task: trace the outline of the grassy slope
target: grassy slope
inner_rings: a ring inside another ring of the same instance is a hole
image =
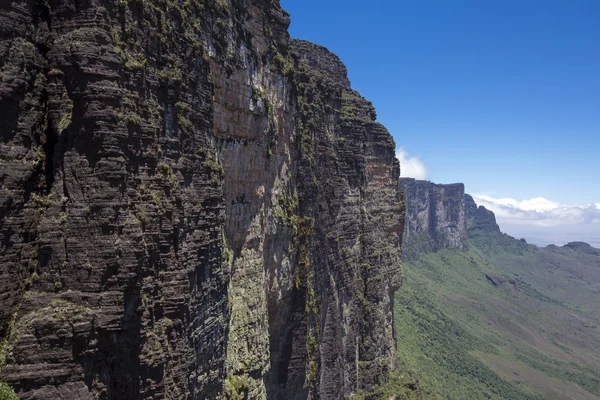
[[[468,252],[448,250],[420,255],[419,259],[404,263],[405,283],[396,296],[396,323],[401,370],[411,372],[430,393],[423,398],[475,399],[518,399],[537,398],[560,399],[600,399],[600,322],[596,314],[600,306],[600,292],[597,286],[600,257],[553,249],[539,250],[508,237],[502,237],[497,241],[473,241],[484,248],[485,254],[473,246]],[[493,286],[485,274],[513,279],[514,284],[507,281],[499,286]]]

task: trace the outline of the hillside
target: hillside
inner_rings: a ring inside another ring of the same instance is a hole
[[[475,205],[470,196],[465,195],[465,221],[469,236],[469,249],[445,248],[436,252],[420,249],[416,252],[407,248],[404,266],[405,275],[403,289],[396,294],[396,330],[398,341],[398,355],[402,370],[412,374],[428,392],[425,398],[469,399],[600,399],[600,316],[600,251],[582,243],[572,243],[562,247],[538,248],[501,233],[491,212]]]

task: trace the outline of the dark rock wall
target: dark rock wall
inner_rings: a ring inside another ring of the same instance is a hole
[[[383,381],[394,362],[393,294],[400,284],[400,246],[403,229],[403,206],[392,137],[376,120],[373,106],[350,88],[343,63],[323,47],[287,38],[288,15],[275,2],[264,0],[153,0],[58,0],[47,2],[13,0],[0,3],[0,255],[0,377],[25,399],[226,398],[339,398]]]
[[[410,245],[422,245],[427,242],[431,250],[435,251],[446,248],[468,249],[468,240],[465,213],[465,200],[464,187],[463,183],[451,184],[436,184],[428,181],[418,180],[411,178],[401,178],[400,183],[405,196],[406,208],[406,221],[404,236],[406,243]]]
[[[523,255],[526,252],[534,250],[536,246],[528,245],[525,239],[517,240],[506,234],[501,232],[494,213],[483,206],[477,206],[473,199],[470,195],[465,194],[465,212],[467,228],[470,243],[486,254],[494,254],[500,251]]]
[[[477,206],[473,198],[469,194],[465,194],[465,212],[467,227],[468,231],[478,231],[476,230],[491,232],[501,232],[496,220],[494,213],[483,206]]]
[[[301,41],[293,41],[291,48],[297,66],[294,78],[298,89],[298,106],[300,113],[296,135],[296,145],[299,149],[298,189],[301,194],[300,213],[312,220],[312,234],[308,242],[309,258],[300,261],[300,269],[297,273],[300,291],[305,291],[308,322],[306,347],[302,338],[294,348],[305,347],[308,352],[308,381],[313,382],[323,398],[337,398],[384,381],[394,362],[393,313],[393,292],[401,285],[400,247],[404,218],[404,212],[400,189],[398,185],[399,169],[394,153],[395,144],[386,129],[375,121],[374,107],[349,87],[345,69],[337,57],[322,47]],[[313,339],[321,345],[312,346]]]

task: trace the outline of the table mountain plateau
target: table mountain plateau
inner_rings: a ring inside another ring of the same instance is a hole
[[[423,398],[439,399],[600,399],[600,308],[600,250],[579,242],[540,248],[501,232],[493,212],[477,205],[461,184],[442,185],[402,178],[407,204],[404,251],[404,286],[396,294],[396,326],[400,371],[419,380]]]

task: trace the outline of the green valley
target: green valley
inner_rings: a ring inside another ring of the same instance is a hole
[[[400,369],[419,379],[421,390],[428,390],[421,398],[477,399],[600,399],[600,320],[598,314],[600,302],[600,251],[582,243],[571,243],[562,247],[552,246],[538,248],[499,232],[492,213],[489,223],[477,217],[467,221],[470,245],[467,251],[449,247],[436,252],[423,250],[422,240],[406,243],[405,254],[411,255],[404,263],[404,285],[396,294],[395,319]],[[410,251],[415,245],[419,251]]]
[[[427,254],[405,264],[405,281],[403,289],[396,296],[396,323],[399,357],[403,369],[413,371],[425,387],[431,387],[443,398],[459,399],[490,398],[556,398],[597,399],[600,394],[600,376],[597,350],[600,346],[600,332],[596,317],[544,293],[526,278],[510,277],[509,268],[503,269],[496,266],[494,258],[487,257],[473,246],[468,252],[452,249]],[[522,256],[510,256],[515,260],[526,261],[547,250],[541,249]],[[505,282],[496,287],[485,275],[503,277]]]
[[[568,399],[600,400],[600,250],[579,242],[540,248],[502,233],[492,212],[476,204],[460,184],[445,185],[405,178],[400,180],[405,195],[406,215],[402,288],[395,295],[394,317],[398,367],[387,386],[367,398],[394,399]]]

